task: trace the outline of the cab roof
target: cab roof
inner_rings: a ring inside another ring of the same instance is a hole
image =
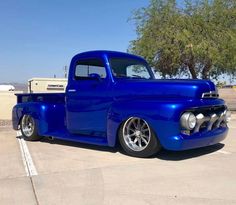
[[[92,51],[89,51],[80,53],[74,56],[73,59],[75,58],[77,59],[82,57],[85,58],[101,57],[105,56],[110,57],[120,57],[133,58],[141,60],[144,60],[145,62],[145,59],[139,56],[123,52],[114,51],[104,50],[96,50]]]

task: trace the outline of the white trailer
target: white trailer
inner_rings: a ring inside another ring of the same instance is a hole
[[[65,92],[65,91],[67,84],[67,79],[63,78],[33,78],[28,80],[28,92],[31,93],[50,93],[61,92]]]
[[[15,89],[16,88],[12,85],[0,85],[0,91],[14,91]]]

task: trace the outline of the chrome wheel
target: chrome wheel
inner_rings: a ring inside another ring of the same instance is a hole
[[[21,133],[25,135],[23,136],[30,137],[33,135],[35,128],[35,123],[33,118],[29,115],[24,115],[22,119],[21,129],[23,133]]]
[[[140,118],[136,117],[130,117],[125,123],[123,127],[123,135],[124,141],[129,148],[134,151],[139,152],[145,149],[148,145],[150,141],[151,137],[151,131],[149,126],[147,122],[144,120]]]

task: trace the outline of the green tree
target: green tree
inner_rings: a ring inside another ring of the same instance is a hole
[[[192,78],[200,77],[204,79],[211,77],[217,78],[218,75],[223,73],[236,74],[236,0],[186,0],[183,6],[178,7],[175,0],[150,0],[150,5],[146,8],[142,8],[134,12],[133,16],[136,26],[137,39],[130,42],[129,52],[144,56],[153,68],[160,72],[163,77],[181,75],[187,75],[191,74]]]

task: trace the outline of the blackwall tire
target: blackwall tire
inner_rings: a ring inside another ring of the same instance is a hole
[[[140,118],[136,117],[131,117],[125,121],[121,126],[119,132],[119,140],[120,144],[125,152],[129,155],[136,157],[146,158],[151,156],[157,153],[161,148],[160,142],[159,141],[155,134],[149,125],[146,121]]]
[[[24,138],[25,139],[29,141],[36,141],[41,139],[42,137],[38,135],[38,130],[35,119],[30,115],[24,115],[21,120],[20,125],[20,127],[22,135]]]

